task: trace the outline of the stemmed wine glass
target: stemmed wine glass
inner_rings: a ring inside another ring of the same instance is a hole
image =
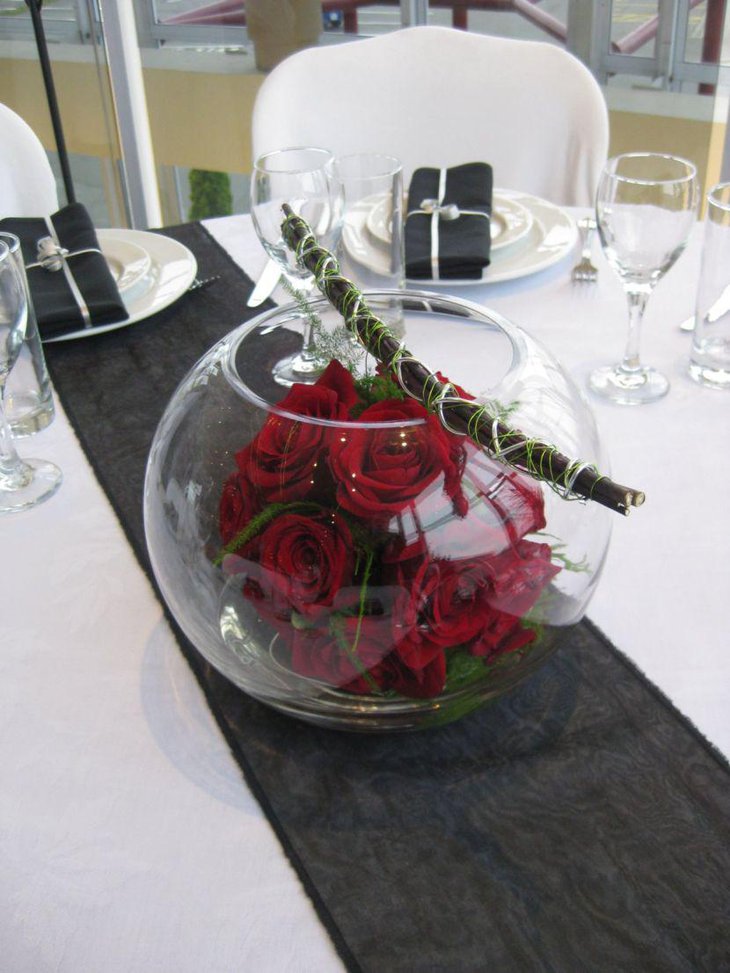
[[[260,156],[255,162],[251,185],[251,213],[255,230],[267,254],[279,264],[285,280],[298,299],[307,300],[314,286],[314,276],[297,264],[295,255],[284,242],[281,228],[283,219],[282,205],[287,202],[294,212],[306,220],[320,243],[329,249],[333,249],[341,228],[341,190],[335,189],[329,168],[333,160],[332,153],[325,149],[314,147],[298,147],[277,150]],[[277,363],[273,370],[273,376],[278,383],[284,385],[315,380],[322,370],[313,350],[313,329],[310,321],[304,317],[303,349]]]
[[[596,200],[596,216],[601,242],[608,261],[619,276],[626,292],[629,308],[629,327],[627,344],[623,359],[619,364],[599,368],[590,374],[588,384],[593,392],[616,403],[630,405],[651,402],[665,395],[669,387],[668,379],[655,369],[642,365],[639,356],[640,330],[647,301],[658,281],[674,264],[685,248],[696,216],[699,194],[696,168],[691,162],[675,156],[652,153],[630,153],[608,159],[600,177]]]
[[[53,464],[47,461],[35,459],[21,459],[16,451],[9,423],[5,415],[3,402],[6,380],[22,349],[28,318],[28,298],[23,279],[7,244],[0,240],[0,513],[16,512],[27,509],[49,498],[59,487],[62,477],[61,471]]]

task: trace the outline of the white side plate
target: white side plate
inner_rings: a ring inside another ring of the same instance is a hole
[[[506,247],[494,253],[490,264],[479,278],[463,279],[450,278],[445,280],[419,279],[411,282],[420,285],[452,287],[482,285],[513,280],[533,274],[551,267],[572,251],[578,238],[577,224],[570,214],[554,204],[540,198],[523,193],[500,190],[500,195],[512,199],[530,212],[533,218],[529,231],[516,246]]]
[[[493,209],[491,217],[491,241],[490,252],[493,254],[504,247],[511,246],[526,236],[532,227],[533,216],[529,209],[511,197],[495,191],[493,195]],[[366,216],[365,225],[368,233],[374,241],[389,246],[392,234],[392,212],[388,202],[388,197],[378,197]]]
[[[185,293],[197,274],[197,261],[189,249],[182,244],[168,237],[146,231],[119,228],[98,230],[97,235],[100,247],[107,259],[119,261],[124,245],[130,244],[137,250],[143,250],[149,258],[149,265],[146,273],[127,286],[121,294],[129,316],[124,320],[88,329],[83,329],[46,340],[46,342],[71,340],[88,337],[129,326],[145,319],[169,306]],[[121,257],[122,267],[121,271],[122,279],[126,268]],[[129,258],[132,251],[127,251]]]
[[[149,253],[142,247],[132,242],[110,238],[102,247],[103,253],[120,294],[131,288],[149,272],[151,265],[151,259]]]

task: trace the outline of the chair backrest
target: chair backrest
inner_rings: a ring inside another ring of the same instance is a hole
[[[417,166],[428,165],[440,167],[485,160],[493,165],[495,186],[529,192],[563,205],[592,205],[600,170],[608,152],[608,113],[602,91],[586,67],[571,54],[551,44],[494,37],[441,27],[413,27],[361,41],[306,49],[287,58],[266,77],[255,99],[252,128],[254,154],[294,145],[319,145],[339,154],[368,151],[392,154],[402,159],[406,181]]]
[[[30,126],[18,115],[4,104],[0,104],[0,218],[49,215],[57,211],[59,207],[55,178],[44,147]]]

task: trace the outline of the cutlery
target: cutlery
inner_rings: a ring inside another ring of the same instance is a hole
[[[220,279],[220,275],[214,275],[207,278],[195,278],[188,288],[188,292],[191,292],[203,289]]]
[[[726,314],[730,311],[730,285],[726,285],[722,293],[710,307],[705,316],[705,320],[710,324],[715,323],[718,319]],[[682,322],[679,326],[680,330],[685,331],[693,331],[695,326],[695,315],[693,314]]]
[[[271,295],[278,283],[281,275],[281,271],[279,266],[273,259],[269,259],[258,281],[247,302],[247,306],[251,307],[255,307],[259,305]]]
[[[574,267],[570,276],[574,282],[593,282],[597,279],[598,271],[591,260],[591,241],[593,233],[596,229],[596,222],[594,218],[586,217],[579,220],[578,226],[581,232],[582,244],[581,259]]]

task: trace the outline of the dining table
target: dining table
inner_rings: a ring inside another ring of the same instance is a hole
[[[44,456],[63,469],[63,485],[48,503],[0,520],[2,631],[0,654],[0,968],[11,973],[89,973],[254,971],[262,973],[333,973],[340,970],[405,971],[714,971],[730,970],[729,871],[716,878],[718,848],[730,838],[730,556],[730,394],[700,386],[687,375],[691,336],[678,327],[694,310],[703,228],[698,221],[685,251],[650,296],[642,339],[642,358],[669,376],[671,389],[662,401],[630,408],[588,396],[615,480],[643,489],[647,500],[628,517],[614,516],[608,556],[587,615],[613,654],[607,677],[640,694],[621,732],[639,737],[658,720],[670,727],[660,758],[677,776],[671,793],[694,801],[688,857],[714,881],[696,901],[668,878],[661,922],[647,919],[663,876],[650,875],[638,849],[636,869],[607,857],[594,869],[594,884],[547,875],[539,893],[516,892],[506,844],[470,848],[475,861],[487,855],[495,884],[519,922],[508,928],[501,917],[488,937],[469,933],[470,915],[451,914],[454,942],[442,951],[425,899],[403,906],[392,875],[365,898],[358,871],[372,871],[349,831],[367,832],[353,780],[341,779],[335,817],[312,805],[307,812],[328,822],[313,855],[353,847],[351,893],[324,889],[330,861],[313,870],[270,792],[298,790],[300,803],[307,800],[309,765],[287,766],[286,740],[321,749],[320,764],[357,752],[365,761],[372,739],[309,726],[250,700],[237,728],[221,716],[220,697],[230,714],[244,694],[230,684],[205,681],[193,647],[181,652],[181,635],[156,589],[141,540],[141,473],[124,474],[140,428],[154,429],[162,410],[151,386],[172,390],[205,350],[239,322],[288,299],[282,287],[256,312],[245,303],[267,260],[246,213],[159,229],[188,245],[208,286],[190,290],[165,309],[123,329],[44,346],[55,391],[56,417],[47,429],[17,443],[21,455]],[[583,390],[591,368],[620,359],[628,324],[623,286],[594,241],[595,283],[574,283],[569,273],[581,250],[577,239],[568,253],[547,268],[507,280],[416,286],[487,306],[521,327],[553,353]],[[668,857],[673,826],[653,801],[651,759],[622,751],[614,723],[595,721],[571,752],[605,746],[636,784],[634,815],[644,816]],[[570,718],[525,751],[514,741],[529,730],[498,704],[487,707],[489,732],[497,739],[509,716],[511,759],[525,773],[569,733]],[[423,827],[437,857],[429,875],[456,903],[480,901],[446,873],[449,826],[435,819]],[[391,738],[427,748],[435,734],[447,734],[452,749],[480,716],[474,713],[448,728]],[[541,796],[535,792],[530,842],[540,857]],[[396,824],[377,852],[387,875],[388,850],[406,840]],[[577,866],[584,846],[572,847],[568,826],[562,851],[567,870]],[[611,796],[597,775],[593,789],[596,814]],[[260,732],[255,766],[246,754],[246,736]],[[594,826],[594,841],[605,851],[613,839]],[[631,815],[616,807],[615,838]],[[416,854],[403,851],[407,869],[422,870]],[[425,761],[413,777],[436,773]],[[383,925],[385,905],[398,921]],[[149,358],[134,378],[145,347]]]

